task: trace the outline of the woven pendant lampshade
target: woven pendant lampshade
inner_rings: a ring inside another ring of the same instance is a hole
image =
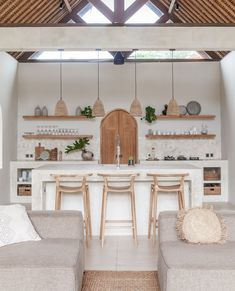
[[[100,69],[99,67],[100,63],[99,58],[99,49],[98,52],[98,85],[97,83],[98,89],[98,97],[95,102],[93,106],[93,108],[92,112],[95,117],[103,117],[105,114],[104,106],[102,101],[100,100],[99,95],[100,95],[99,80]]]
[[[68,114],[68,110],[66,104],[62,98],[62,60],[61,62],[62,57],[62,53],[60,50],[60,98],[56,105],[55,110],[55,116],[67,116]]]
[[[139,100],[137,98],[137,78],[136,61],[136,50],[135,53],[135,97],[131,105],[130,109],[130,113],[134,116],[142,116],[142,107]]]
[[[172,54],[172,97],[168,105],[167,110],[167,115],[172,115],[179,116],[180,114],[179,107],[177,102],[174,97],[174,66],[173,55],[174,51],[173,49],[171,50]]]

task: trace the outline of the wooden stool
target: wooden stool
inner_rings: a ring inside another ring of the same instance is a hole
[[[136,217],[135,194],[134,187],[135,177],[139,174],[97,174],[105,179],[104,180],[103,192],[102,201],[101,219],[100,228],[100,236],[102,248],[104,244],[104,240],[105,224],[108,222],[113,222],[111,223],[120,222],[127,223],[131,222],[132,226],[133,237],[136,245],[138,244],[137,237],[137,228]],[[128,193],[130,194],[131,202],[131,211],[132,219],[130,220],[106,220],[107,198],[108,193]],[[115,181],[117,181],[121,183],[128,183],[128,185],[126,186],[112,186],[109,184]]]
[[[151,236],[151,229],[153,226],[153,240],[155,244],[156,239],[157,217],[157,206],[158,192],[168,193],[172,192],[176,192],[178,197],[178,205],[180,210],[185,208],[184,189],[184,183],[185,177],[189,175],[188,173],[176,174],[152,174],[148,173],[147,176],[149,176],[153,177],[153,182],[155,182],[151,185],[150,200],[149,218],[148,231],[148,238],[152,237]],[[171,185],[161,185],[160,182],[169,182],[169,177],[171,179],[178,180],[177,184]],[[161,177],[162,178],[168,179],[164,181],[160,181]]]
[[[60,210],[61,208],[61,199],[62,193],[67,194],[73,194],[82,193],[83,197],[84,217],[85,228],[86,238],[86,244],[88,247],[88,238],[92,238],[91,214],[90,207],[90,201],[89,188],[87,182],[87,177],[92,175],[93,174],[89,174],[85,175],[51,175],[55,178],[56,182],[56,191],[55,206],[55,210]],[[78,182],[82,183],[78,186],[66,186],[61,184],[69,181],[72,182]]]

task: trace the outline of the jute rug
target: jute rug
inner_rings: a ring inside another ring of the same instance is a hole
[[[160,291],[159,285],[158,283],[157,272],[153,271],[149,271],[137,272],[130,271],[126,272],[122,271],[118,272],[114,271],[86,271],[84,275],[83,283],[83,287],[82,291]]]

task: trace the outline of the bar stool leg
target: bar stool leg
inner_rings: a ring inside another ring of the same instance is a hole
[[[131,212],[131,216],[132,230],[132,234],[133,240],[135,238],[134,229],[134,211],[132,197],[132,192],[128,192],[130,193],[130,198]]]
[[[60,210],[61,206],[61,192],[60,192],[58,187],[56,187],[56,191],[55,204],[55,210]]]
[[[135,198],[135,194],[134,189],[131,193],[132,197],[133,209],[133,219],[134,239],[136,246],[138,245],[137,232],[137,228],[136,217],[136,213]]]
[[[104,194],[105,188],[103,187],[102,201],[101,212],[100,228],[100,241],[102,238],[102,226],[103,218],[104,212],[103,214],[104,206]]]
[[[89,230],[88,218],[87,207],[86,193],[86,190],[85,188],[82,192],[83,196],[84,213],[84,215],[85,228],[86,238],[86,246],[88,247]]]
[[[148,239],[150,239],[151,235],[152,224],[153,220],[153,187],[151,184],[150,199],[149,214],[148,230]]]
[[[181,194],[181,192],[179,191],[177,192],[178,200],[178,207],[180,211],[182,208]]]
[[[102,226],[101,233],[101,245],[103,248],[104,242],[104,238],[105,226],[106,216],[107,200],[107,192],[105,188],[103,198],[103,210],[102,208],[103,215],[101,225]]]
[[[157,198],[157,193],[156,189],[154,189],[153,194],[153,242],[155,246],[156,240],[156,236],[157,220],[157,200],[158,196]]]
[[[182,186],[181,193],[181,201],[182,209],[185,209],[185,202],[184,193],[184,189]]]
[[[89,187],[90,186],[86,185],[86,198],[87,202],[88,218],[89,232],[89,236],[91,240],[92,238],[92,232],[91,217],[90,202],[90,198]]]

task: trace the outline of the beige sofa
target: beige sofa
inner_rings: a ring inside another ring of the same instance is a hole
[[[22,291],[76,291],[81,290],[84,267],[84,254],[83,231],[83,219],[81,213],[77,211],[34,211],[28,213],[31,220],[36,230],[43,239],[40,241],[25,242],[6,246],[0,248],[0,290],[5,291],[11,291],[15,290]]]
[[[176,228],[176,212],[164,212],[159,215],[159,246],[158,271],[161,291],[235,291],[235,212],[220,212],[224,218],[227,226],[229,238],[225,245],[216,244],[204,245],[195,245],[186,243],[177,239]]]

